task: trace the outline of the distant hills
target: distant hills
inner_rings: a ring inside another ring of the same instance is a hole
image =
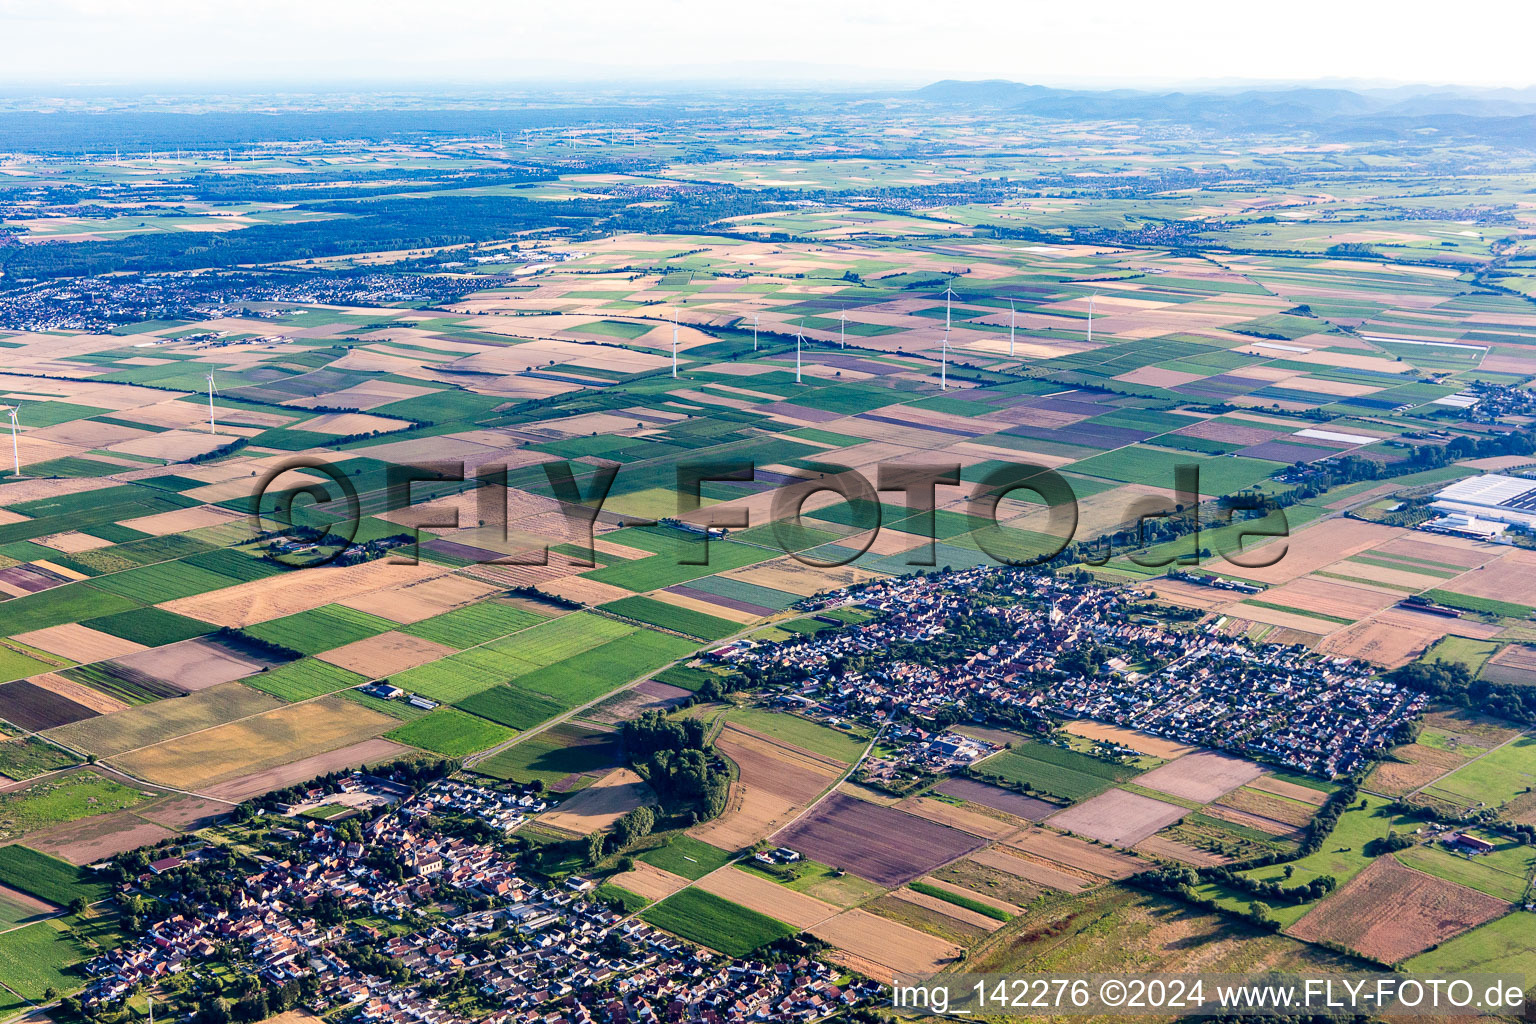
[[[1389,133],[1434,129],[1536,144],[1536,91],[1435,89],[1430,87],[1358,90],[1339,88],[1287,87],[1200,91],[1081,90],[1063,89],[998,80],[974,81],[944,80],[906,94],[913,99],[942,106],[985,108],[1054,120],[1121,120],[1200,124],[1239,130],[1245,126],[1261,129],[1308,125],[1321,129],[1347,129],[1350,135],[1363,128]]]

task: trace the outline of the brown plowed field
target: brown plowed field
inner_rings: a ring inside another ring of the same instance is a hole
[[[148,821],[129,810],[93,817],[28,837],[27,844],[38,850],[77,865],[91,864],[143,846],[152,845],[175,835],[173,831]]]
[[[382,739],[374,738],[206,787],[204,794],[212,798],[237,802],[342,769],[372,764],[402,755],[414,753],[416,749]]]
[[[1294,937],[1313,942],[1334,942],[1383,962],[1393,964],[1505,913],[1509,905],[1498,899],[1406,867],[1391,856],[1382,856],[1335,894],[1331,895],[1288,930]]]
[[[1059,806],[1038,799],[1022,795],[1011,790],[966,778],[954,777],[934,788],[939,792],[970,802],[1008,813],[1030,821],[1039,821],[1058,810]]]
[[[875,805],[840,793],[831,795],[809,816],[775,835],[774,841],[823,863],[838,867],[885,886],[901,885],[984,845],[982,840],[964,832],[890,807]]]

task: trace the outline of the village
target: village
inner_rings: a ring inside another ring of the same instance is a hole
[[[995,718],[1049,732],[1057,718],[1089,718],[1194,745],[1214,747],[1325,778],[1344,776],[1396,741],[1426,705],[1425,696],[1374,677],[1371,666],[1351,658],[1318,656],[1302,647],[1258,644],[1137,608],[1149,595],[1133,587],[1112,587],[1070,574],[1047,575],[984,567],[882,580],[822,595],[814,602],[820,609],[855,603],[880,614],[871,621],[774,645],[737,641],[710,652],[714,660],[760,674],[784,692],[781,702],[815,718],[883,722],[899,708],[919,723]],[[982,744],[951,735],[937,744],[925,733],[905,749],[898,766],[936,773],[963,767],[992,752]],[[954,645],[937,655],[946,638]]]
[[[190,871],[211,888],[230,887],[236,893],[224,906],[213,902],[149,921],[140,939],[95,959],[86,968],[93,979],[79,1000],[87,1014],[115,1005],[135,993],[163,987],[196,987],[233,963],[260,979],[268,991],[293,993],[298,1004],[316,1012],[340,1010],[355,1024],[526,1024],[547,1021],[813,1021],[878,998],[875,982],[848,977],[804,950],[760,951],[760,959],[737,959],[697,948],[616,911],[593,896],[593,881],[574,875],[559,883],[530,881],[502,849],[442,832],[437,825],[449,812],[471,815],[508,833],[542,800],[444,778],[359,826],[357,818],[276,826],[267,835],[284,842],[286,857],[259,856],[256,871],[235,858],[221,864],[206,847],[185,857],[165,858],[119,887],[119,899],[169,906],[197,888]]]

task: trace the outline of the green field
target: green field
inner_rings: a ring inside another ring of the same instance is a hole
[[[455,706],[478,716],[523,732],[566,711],[564,704],[510,685],[497,685],[457,702]]]
[[[1067,749],[1030,741],[997,753],[974,766],[982,774],[1000,777],[1010,783],[1027,785],[1034,790],[1075,802],[1097,795],[1114,783],[1129,780],[1139,773],[1134,767],[1112,764],[1094,757]]]
[[[732,621],[642,596],[635,596],[607,603],[602,608],[617,615],[710,641],[716,641],[741,631],[744,627]]]
[[[732,708],[726,716],[728,721],[783,742],[850,765],[860,759],[872,734],[860,727],[844,732],[795,715],[751,707]]]
[[[86,870],[20,845],[0,846],[0,883],[63,907],[77,898],[84,898],[90,903],[106,897],[108,889],[105,883],[92,880]]]
[[[1458,769],[1435,782],[1425,790],[1425,795],[1439,797],[1455,804],[1473,805],[1483,803],[1498,807],[1536,785],[1536,737],[1521,736]]]
[[[271,668],[246,678],[243,683],[286,701],[293,702],[306,700],[362,684],[368,681],[364,676],[314,658],[304,658],[299,660]]]
[[[548,617],[526,609],[499,601],[485,601],[401,627],[400,631],[434,642],[459,649],[476,646],[533,626],[543,621]]]
[[[339,605],[330,605],[324,607],[245,627],[244,632],[263,640],[283,646],[307,655],[322,653],[397,628],[397,624],[386,619]]]
[[[51,988],[60,993],[69,993],[80,989],[88,979],[84,972],[73,967],[93,954],[78,941],[66,925],[57,920],[47,920],[0,934],[0,975],[8,986],[26,999],[41,1002],[47,989]],[[0,1010],[4,1010],[4,1003],[0,1001]]]
[[[1478,973],[1503,974],[1524,974],[1528,986],[1536,975],[1536,933],[1530,913],[1515,909],[1509,914],[1442,943],[1438,947],[1410,959],[1403,967],[1410,974],[1421,977],[1449,977]]]
[[[1456,854],[1436,846],[1415,846],[1395,854],[1400,862],[1431,875],[1461,884],[1512,903],[1522,903],[1526,897],[1533,872],[1536,868],[1536,849],[1506,840],[1498,842],[1494,852],[1470,857]]]
[[[82,623],[88,627],[132,642],[152,647],[175,643],[213,632],[215,627],[207,623],[151,607],[146,607],[88,620]]]
[[[1528,605],[1460,594],[1453,591],[1442,589],[1432,589],[1425,592],[1425,596],[1438,603],[1451,607],[1494,616],[1522,619],[1529,617],[1536,608]]]
[[[641,919],[681,937],[732,956],[742,957],[771,941],[794,934],[795,930],[784,923],[695,888],[681,891],[641,913]]]
[[[462,757],[496,745],[516,735],[513,730],[449,707],[441,707],[426,715],[386,733],[384,738],[452,757]]]
[[[23,780],[79,763],[78,758],[55,745],[33,736],[11,735],[15,730],[7,725],[0,732],[0,773],[13,780]]]
[[[618,687],[695,651],[698,644],[681,638],[645,629],[609,642],[592,650],[569,657],[563,661],[514,677],[516,688],[545,695],[568,708],[574,708],[600,698]]]
[[[1012,915],[990,904],[955,893],[941,887],[919,881],[909,883],[908,888],[918,892],[1000,921],[1010,920]]]
[[[477,763],[473,770],[489,776],[526,783],[538,780],[551,787],[575,776],[605,771],[620,762],[619,734],[615,731],[589,728],[566,723],[520,741],[491,757]]]
[[[56,667],[26,656],[8,647],[0,646],[0,683],[6,682],[46,672]]]
[[[637,859],[661,869],[691,880],[697,879],[729,863],[732,854],[678,832],[664,845],[646,850],[636,855]]]
[[[638,912],[651,904],[650,900],[612,883],[606,883],[595,889],[595,895],[600,899],[618,903],[626,915]]]
[[[145,792],[125,786],[90,770],[81,770],[35,783],[25,788],[0,795],[0,841],[13,841],[29,833],[94,815],[127,809],[150,798]]]

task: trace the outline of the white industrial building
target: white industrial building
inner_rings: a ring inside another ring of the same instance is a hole
[[[1431,507],[1444,516],[1461,516],[1476,520],[1495,522],[1522,529],[1536,530],[1536,479],[1496,474],[1486,474],[1455,482],[1437,493]]]

